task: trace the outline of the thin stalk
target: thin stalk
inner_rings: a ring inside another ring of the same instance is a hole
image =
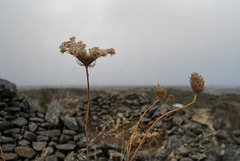
[[[129,157],[131,149],[131,146],[133,141],[134,135],[140,122],[146,113],[160,100],[157,100],[146,110],[145,111],[140,118],[138,122],[135,126],[134,130],[131,136],[131,139],[129,144],[129,148],[127,150],[127,161],[129,161]]]
[[[193,104],[196,100],[197,95],[195,93],[193,101],[188,104],[184,106],[170,111],[166,113],[161,116],[153,123],[144,136],[144,138],[143,138],[135,151],[135,152],[132,158],[131,157],[131,161],[133,161],[133,160],[137,153],[140,147],[143,143],[144,142],[147,135],[156,123],[158,123],[159,120],[165,116],[169,114],[178,110],[184,109],[185,108]]]
[[[168,98],[160,110],[160,112],[158,116],[159,117],[161,115],[162,111],[167,103],[168,103],[169,99],[169,96]]]
[[[0,149],[3,161],[5,161],[5,158],[1,147],[0,145]]]
[[[85,131],[86,138],[87,150],[87,161],[89,161],[89,150],[88,135],[88,131],[87,133],[88,125],[88,121],[89,113],[90,99],[90,91],[89,82],[89,78],[88,67],[84,67],[86,68],[87,81],[88,95],[88,99],[87,112],[86,116]]]

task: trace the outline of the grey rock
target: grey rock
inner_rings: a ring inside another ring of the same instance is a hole
[[[191,153],[193,154],[189,154],[189,155],[192,159],[201,161],[202,160],[206,159],[208,157],[204,154],[200,153]]]
[[[46,158],[47,161],[58,161],[58,159],[56,155],[54,154],[51,155],[47,157]]]
[[[49,138],[46,136],[42,135],[38,135],[36,139],[38,140],[36,141],[48,141]]]
[[[3,79],[0,79],[0,99],[11,98],[15,96],[16,96],[17,90],[16,85],[11,82],[8,81]]]
[[[182,145],[183,145],[183,141],[175,135],[173,135],[169,137],[168,142],[168,147],[170,150],[174,150],[178,148]]]
[[[58,151],[55,152],[55,153],[57,157],[63,160],[65,157],[66,156],[62,153]]]
[[[192,159],[187,157],[188,158],[185,157],[183,158],[181,158],[180,161],[194,161]]]
[[[61,145],[56,145],[56,147],[58,150],[62,150],[66,151],[73,150],[76,148],[76,145],[72,144],[59,144]]]
[[[64,160],[65,161],[75,161],[76,160],[76,156],[74,152],[70,152],[66,157]]]
[[[155,158],[159,160],[162,160],[168,157],[167,156],[166,150],[165,152],[162,148],[158,148],[157,150],[152,153],[153,158]]]
[[[18,143],[18,145],[25,146],[31,145],[29,144],[31,143],[27,140],[23,139],[22,141],[21,139]]]
[[[38,134],[50,137],[56,136],[60,136],[61,134],[60,130],[58,129],[54,129],[56,130],[51,130],[39,131],[35,132]]]
[[[15,148],[15,151],[19,156],[29,158],[33,158],[36,154],[36,153],[32,148],[23,146],[19,146]]]
[[[35,132],[37,130],[38,126],[36,123],[32,122],[31,121],[28,125],[29,129],[31,132]]]
[[[6,161],[10,160],[14,161],[18,159],[18,155],[15,153],[4,152],[4,156]]]
[[[61,116],[61,118],[60,116],[61,120],[66,127],[71,130],[78,130],[78,125],[75,118],[68,116]]]
[[[2,131],[10,129],[14,127],[14,124],[12,122],[6,121],[0,121],[0,131]]]
[[[28,106],[27,111],[28,109],[28,108],[32,111],[40,111],[41,110],[41,106],[38,104],[39,103],[29,98],[26,98],[25,101]]]
[[[172,120],[174,124],[179,126],[183,123],[183,119],[181,117],[175,116],[174,116]]]
[[[20,133],[21,129],[20,131],[20,128],[14,128],[7,130],[3,131],[4,134],[11,134],[16,133]]]
[[[30,117],[29,120],[33,122],[38,122],[43,123],[44,121],[44,119],[36,117]]]
[[[70,130],[67,129],[63,130],[63,133],[67,135],[75,135],[77,133],[73,130]]]
[[[5,108],[4,111],[9,112],[18,112],[22,111],[21,107],[7,107],[9,108]]]
[[[11,137],[0,136],[0,144],[9,143],[15,143],[15,139]]]
[[[85,148],[87,146],[86,141],[86,136],[82,136],[81,138],[77,143],[78,147],[81,148]]]
[[[8,106],[7,105],[5,102],[0,102],[0,111]]]
[[[59,117],[63,108],[57,101],[53,102],[52,102],[47,111],[45,116],[45,120],[52,124],[57,125],[59,122]]]
[[[27,120],[25,118],[21,117],[17,118],[16,119],[12,121],[12,123],[20,127],[22,127],[22,126],[27,124]]]
[[[25,131],[24,135],[22,136],[29,141],[34,141],[36,137],[36,134],[32,132],[28,131]]]
[[[32,145],[33,149],[37,151],[41,151],[45,148],[46,144],[46,142],[33,142]]]
[[[13,151],[16,145],[14,144],[3,144],[2,146],[2,150],[5,152],[9,152]]]
[[[240,146],[240,130],[236,130],[232,132],[232,134],[234,141],[236,141]]]

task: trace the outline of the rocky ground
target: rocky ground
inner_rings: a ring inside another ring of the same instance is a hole
[[[84,131],[86,107],[87,107],[87,99],[74,99],[56,100],[51,102],[46,110],[42,110],[39,104],[33,100],[17,92],[16,86],[12,83],[0,78],[0,143],[6,160],[19,161],[86,161],[86,139]],[[178,111],[166,117],[159,122],[152,131],[158,134],[154,139],[145,142],[138,154],[136,161],[154,160],[173,161],[240,161],[240,129],[238,121],[240,114],[239,112],[240,104],[236,102],[232,102],[225,105],[223,109],[214,110],[210,109],[196,109],[188,108],[184,110]],[[153,100],[142,92],[115,92],[113,93],[95,94],[91,96],[89,127],[90,149],[90,159],[100,161],[116,161],[124,160],[124,150],[132,130],[132,127],[141,115],[151,104]],[[162,104],[158,104],[151,109],[143,119],[138,133],[144,133],[146,130],[154,121],[158,117]],[[172,105],[167,105],[162,110],[162,114],[176,107]],[[139,144],[137,140],[133,146],[133,150]]]

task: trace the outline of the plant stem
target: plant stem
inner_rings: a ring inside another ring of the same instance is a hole
[[[156,123],[158,123],[159,120],[165,116],[169,114],[178,110],[180,110],[189,106],[193,104],[196,100],[197,95],[195,93],[193,101],[188,104],[184,106],[170,111],[164,114],[157,119],[151,126],[145,134],[143,139],[142,139],[140,143],[135,151],[135,152],[132,158],[131,157],[131,161],[133,161],[133,160],[136,155],[136,154],[138,151],[140,147],[143,143],[144,142],[147,135]]]
[[[90,91],[89,82],[89,78],[88,67],[85,67],[86,69],[87,82],[88,94],[88,99],[87,112],[86,116],[85,131],[86,138],[87,150],[87,161],[89,161],[89,147],[88,138],[88,134],[87,130],[88,128],[88,124],[89,110],[90,106],[89,108],[90,104]]]
[[[5,158],[1,147],[0,145],[0,149],[3,161],[5,161]]]
[[[130,150],[131,152],[131,146],[133,141],[134,135],[140,122],[145,114],[160,100],[157,100],[146,110],[145,111],[140,118],[138,122],[135,126],[133,132],[131,136],[131,139],[129,144],[129,148],[127,150],[127,161],[129,160]]]

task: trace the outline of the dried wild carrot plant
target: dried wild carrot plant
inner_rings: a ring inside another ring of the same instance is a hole
[[[167,92],[166,88],[159,87],[161,86],[158,83],[155,87],[154,85],[154,90],[157,100],[146,110],[145,111],[142,115],[137,123],[134,127],[133,133],[132,134],[130,138],[130,142],[127,148],[127,152],[126,156],[127,158],[126,160],[128,161],[129,160],[130,150],[131,152],[131,147],[133,140],[135,136],[134,136],[136,132],[138,126],[145,114],[155,105],[160,101],[165,98],[165,97],[167,93]]]
[[[169,114],[178,110],[184,109],[185,108],[191,105],[196,101],[197,95],[201,93],[204,89],[204,83],[205,83],[202,76],[195,72],[193,74],[192,72],[190,79],[190,83],[192,90],[194,94],[194,98],[193,101],[188,104],[184,106],[170,111],[162,115],[156,119],[156,120],[151,126],[145,134],[143,138],[135,151],[133,157],[132,155],[131,161],[133,161],[133,160],[137,153],[140,147],[143,143],[148,135],[148,134],[153,127],[158,123],[160,119]]]
[[[87,80],[88,96],[88,101],[86,118],[85,129],[86,138],[87,148],[87,161],[89,161],[89,150],[88,135],[87,131],[89,112],[90,98],[90,94],[89,75],[88,68],[91,67],[92,67],[96,64],[94,63],[99,57],[103,57],[107,56],[107,54],[113,55],[115,54],[115,50],[113,48],[105,49],[101,49],[98,47],[94,47],[89,49],[89,53],[87,53],[86,46],[82,41],[77,42],[75,41],[75,37],[71,37],[69,41],[66,41],[64,42],[59,46],[60,50],[61,53],[65,53],[65,52],[70,54],[77,58],[78,64],[85,67],[86,71]]]

